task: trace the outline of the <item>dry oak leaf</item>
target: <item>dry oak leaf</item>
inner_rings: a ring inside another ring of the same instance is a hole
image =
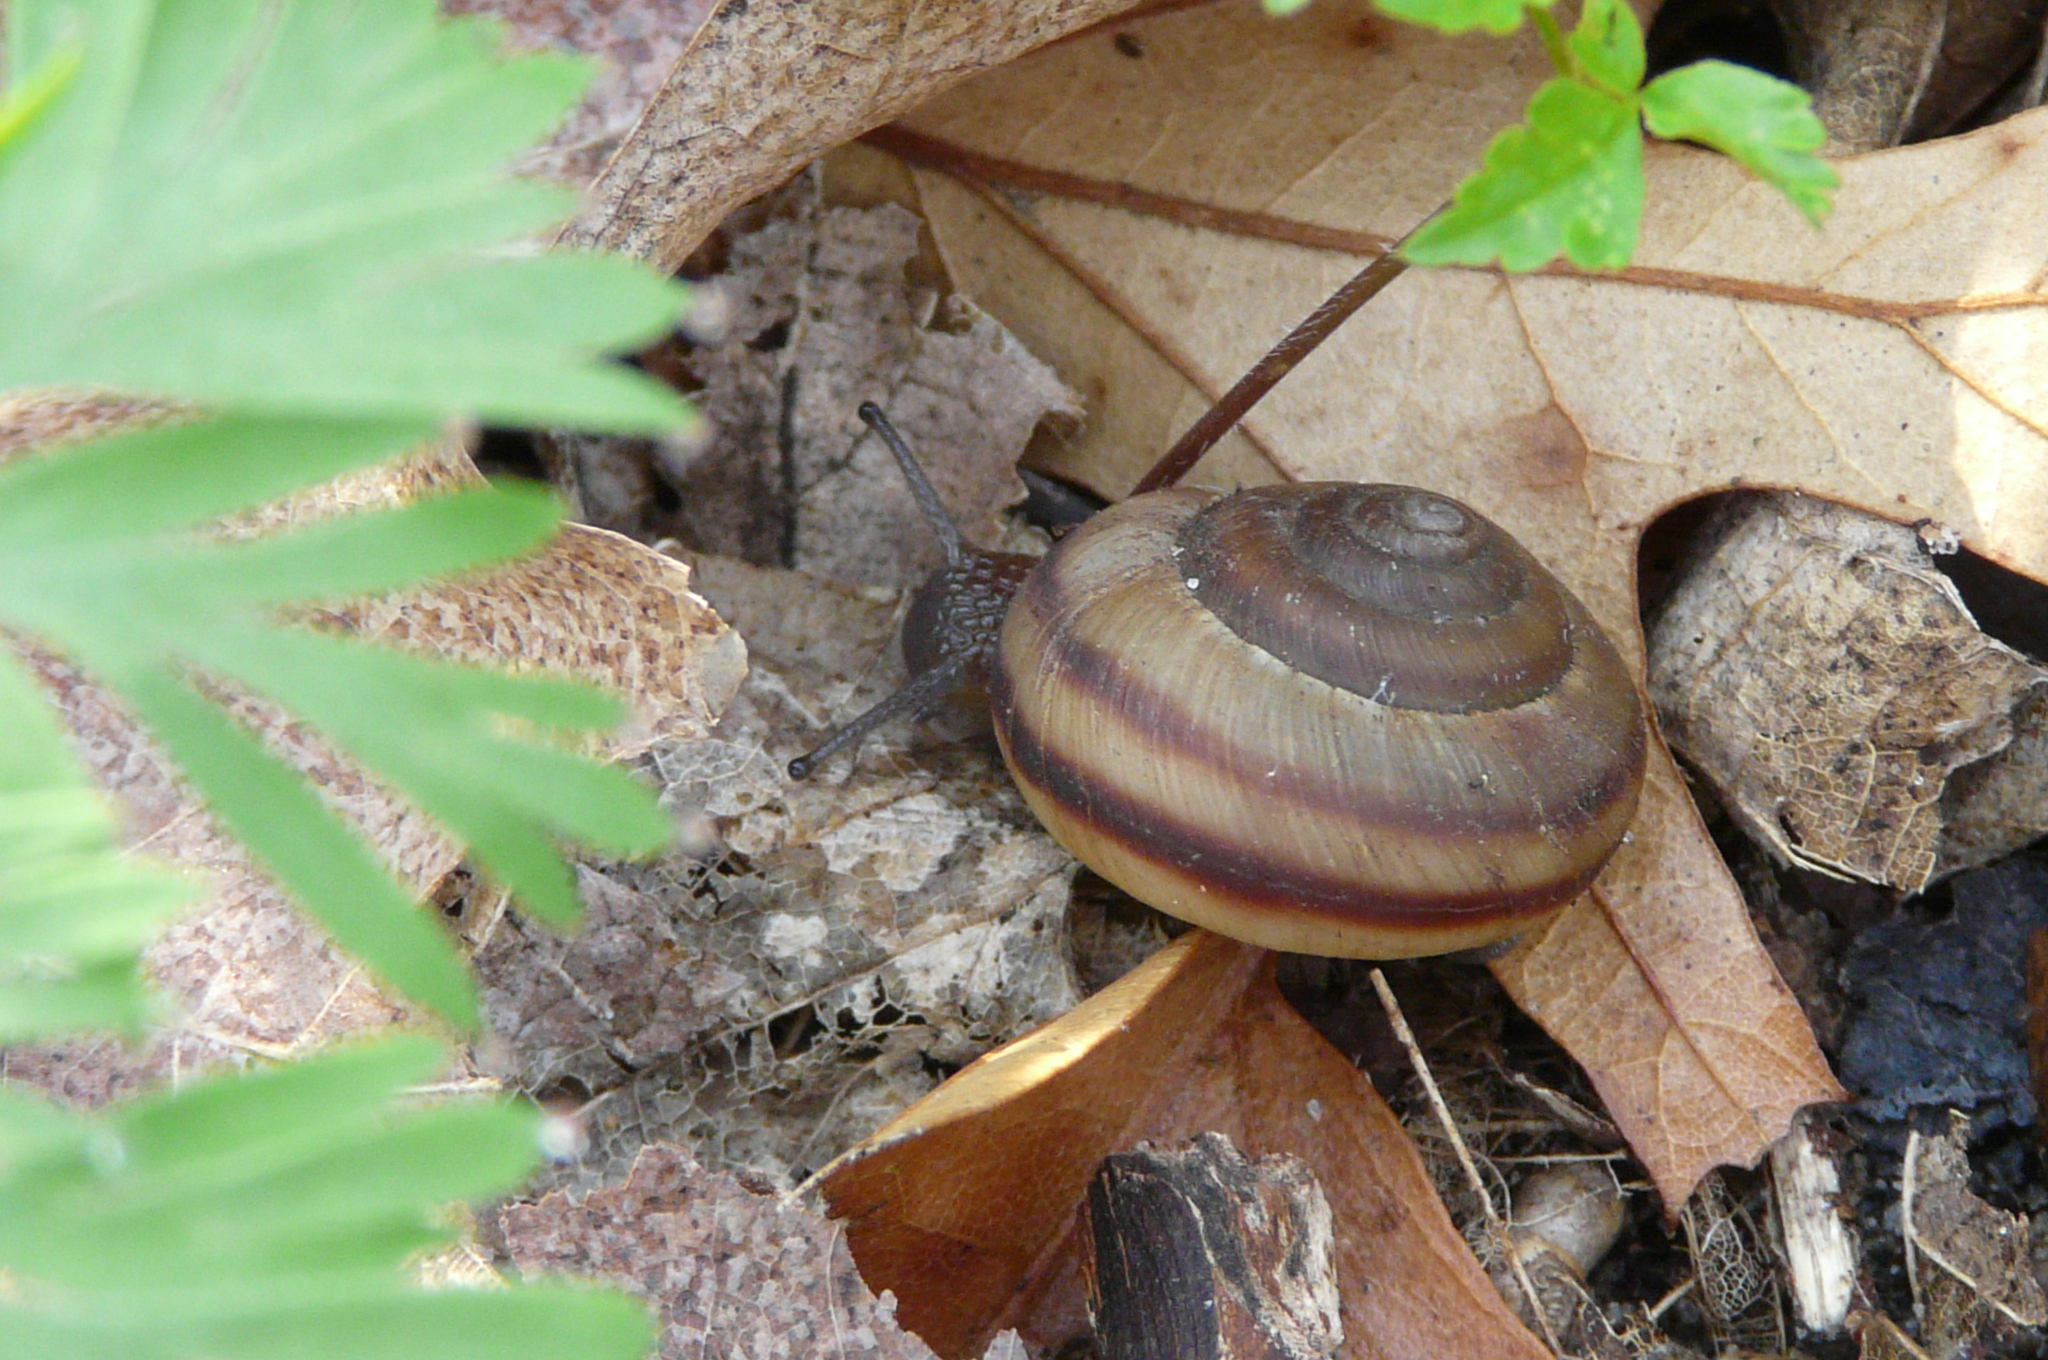
[[[1249,1159],[1287,1153],[1305,1162],[1325,1190],[1333,1216],[1343,1341],[1336,1354],[1345,1358],[1483,1356],[1496,1360],[1538,1360],[1547,1353],[1510,1313],[1451,1222],[1410,1139],[1368,1081],[1290,1008],[1273,985],[1269,953],[1194,930],[1067,1015],[974,1063],[822,1174],[822,1188],[871,1285],[897,1294],[899,1318],[944,1357],[973,1356],[1001,1329],[1014,1328],[1034,1346],[1052,1348],[1087,1331],[1077,1214],[1101,1158],[1145,1140],[1172,1146],[1206,1130],[1224,1133]]]
[[[849,0],[724,0],[697,30],[664,84],[593,186],[584,213],[560,233],[561,243],[617,249],[671,271],[733,210],[779,184],[825,150],[887,120],[967,77],[1129,8],[1134,0]]]
[[[1503,524],[1557,571],[1641,666],[1635,559],[1643,526],[1683,499],[1737,484],[1792,486],[1899,520],[1941,519],[1970,547],[2015,570],[2048,577],[2048,391],[2041,275],[2048,266],[2048,113],[2033,113],[1961,139],[1846,160],[1836,213],[1822,233],[1730,162],[1680,146],[1648,149],[1649,205],[1635,268],[1604,276],[1414,270],[1393,284],[1271,396],[1193,478],[1212,483],[1324,478],[1421,484],[1460,497]],[[1285,24],[1238,4],[1176,8],[1078,37],[975,80],[919,111],[881,142],[914,164],[915,197],[955,282],[1090,397],[1090,427],[1056,454],[1058,471],[1118,493],[1238,374],[1370,256],[1437,206],[1549,69],[1536,41],[1450,40],[1378,19],[1363,2],[1319,4]],[[1841,1097],[1795,1001],[1775,975],[1671,760],[1659,747],[1634,835],[1592,892],[1497,969],[1518,1002],[1579,1057],[1672,1206],[1717,1162],[1753,1163],[1802,1105]]]

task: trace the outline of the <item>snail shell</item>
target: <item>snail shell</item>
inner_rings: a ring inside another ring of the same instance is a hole
[[[1648,740],[1636,689],[1615,648],[1576,599],[1505,532],[1456,500],[1412,488],[1325,483],[1254,489],[1228,497],[1188,488],[1138,497],[1103,512],[1065,540],[1025,579],[1003,623],[989,687],[1002,752],[1034,813],[1077,857],[1141,900],[1197,924],[1267,947],[1339,956],[1401,957],[1470,948],[1517,934],[1587,888],[1623,836],[1635,812]]]

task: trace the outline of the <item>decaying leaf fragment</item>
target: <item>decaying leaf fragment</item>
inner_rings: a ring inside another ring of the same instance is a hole
[[[1901,1186],[1901,1227],[1905,1236],[1909,1279],[1923,1323],[1923,1345],[1937,1358],[1960,1354],[1963,1346],[1979,1346],[2014,1329],[2048,1325],[2048,1298],[2034,1274],[2028,1220],[1994,1208],[1969,1191],[1968,1120],[1952,1114],[1949,1132],[1937,1138],[1910,1134]]]
[[[694,1360],[709,1353],[791,1358],[832,1355],[840,1360],[926,1360],[932,1352],[896,1324],[887,1294],[878,1299],[861,1281],[837,1229],[798,1203],[754,1190],[722,1173],[706,1170],[681,1148],[651,1145],[640,1154],[623,1184],[575,1199],[561,1192],[498,1211],[497,1224],[514,1263],[525,1272],[601,1278],[644,1299],[659,1315],[661,1360]],[[987,1360],[1022,1360],[1025,1351],[1007,1334],[979,1353]]]
[[[1972,860],[1945,838],[1945,816],[1969,817],[1944,797],[1951,773],[2000,754],[2014,737],[2014,712],[2048,693],[2048,672],[1980,631],[1954,586],[1934,565],[1915,530],[1798,494],[1776,493],[1728,499],[1701,530],[1648,637],[1650,692],[1666,736],[1714,786],[1728,810],[1752,837],[1794,864],[1918,892],[1938,875],[1997,858],[2040,835],[2048,810],[2033,808],[2037,820],[1996,835],[1979,827],[1965,831]]]
[[[823,207],[809,176],[775,196],[766,221],[729,242],[726,270],[705,286],[726,301],[721,337],[679,353],[711,432],[701,447],[669,464],[678,499],[673,532],[699,550],[804,570],[836,582],[914,585],[942,562],[940,548],[888,453],[856,413],[865,400],[880,404],[913,445],[965,540],[990,549],[1024,550],[1005,511],[1023,497],[1014,457],[1047,417],[1069,425],[1081,415],[1079,402],[1054,373],[988,316],[960,298],[943,298],[907,280],[906,267],[917,253],[921,222],[893,203],[869,209]]]
[[[1448,1219],[1410,1140],[1365,1078],[1309,1028],[1277,993],[1263,952],[1197,930],[1061,1019],[981,1059],[828,1170],[821,1184],[870,1285],[895,1292],[901,1319],[945,1357],[973,1356],[1001,1328],[1014,1326],[1032,1344],[1055,1345],[1087,1327],[1075,1234],[1082,1195],[1103,1156],[1142,1141],[1171,1144],[1203,1131],[1221,1132],[1249,1157],[1288,1153],[1305,1163],[1325,1189],[1334,1221],[1344,1356],[1481,1355],[1539,1360],[1543,1348],[1512,1317]]]
[[[901,680],[893,633],[900,595],[710,556],[695,561],[692,578],[749,644],[750,673],[709,737],[656,742],[644,764],[681,823],[700,833],[692,849],[648,865],[586,864],[578,869],[588,922],[564,937],[508,914],[466,918],[502,1077],[576,1106],[589,1146],[579,1161],[543,1171],[543,1185],[616,1183],[645,1143],[683,1142],[708,1164],[794,1183],[929,1092],[943,1074],[1067,1009],[1078,999],[1061,935],[1074,864],[1034,822],[981,743],[934,744],[931,730],[893,734],[812,781],[790,782],[784,766],[813,739],[824,714]]]

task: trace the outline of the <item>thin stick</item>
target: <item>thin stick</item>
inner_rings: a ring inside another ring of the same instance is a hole
[[[1901,1185],[1901,1225],[1906,1273],[1916,1321],[1924,1318],[1924,1305],[1919,1279],[1914,1216],[1918,1166],[1923,1140],[1918,1130],[1910,1130],[1902,1166]]]
[[[1290,372],[1361,307],[1408,268],[1397,243],[1388,253],[1370,262],[1276,344],[1254,366],[1196,421],[1133,488],[1134,495],[1173,485]]]
[[[1481,1206],[1484,1217],[1519,1286],[1545,1343],[1554,1355],[1562,1355],[1562,1348],[1546,1317],[1537,1294],[1509,1238],[1507,1226],[1498,1213],[1459,1130],[1435,1082],[1432,1073],[1380,968],[1373,968],[1369,976],[1396,1037],[1423,1086],[1429,1102]]]
[[[1686,1295],[1696,1289],[1700,1282],[1697,1274],[1693,1274],[1682,1283],[1670,1290],[1648,1309],[1646,1316],[1649,1321],[1654,1322]]]

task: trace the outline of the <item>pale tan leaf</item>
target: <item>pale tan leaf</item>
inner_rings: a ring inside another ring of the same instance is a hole
[[[980,1060],[827,1171],[822,1186],[873,1286],[894,1291],[902,1321],[946,1357],[973,1356],[997,1329],[1013,1326],[1033,1344],[1053,1346],[1085,1328],[1075,1216],[1101,1157],[1144,1140],[1173,1144],[1205,1130],[1224,1133],[1250,1158],[1286,1153],[1304,1161],[1325,1189],[1333,1213],[1344,1357],[1541,1357],[1545,1351],[1512,1317],[1446,1215],[1413,1144],[1367,1080],[1300,1019],[1272,985],[1269,955],[1196,930],[1061,1019]]]
[[[1678,500],[1738,483],[1794,485],[1898,519],[1937,518],[1994,561],[2048,575],[2048,388],[2039,377],[2048,225],[2034,208],[2048,188],[2048,115],[2034,114],[1956,141],[1845,161],[1840,206],[1824,234],[1732,164],[1683,147],[1651,147],[1649,205],[1637,267],[1614,276],[1414,272],[1395,283],[1259,408],[1210,480],[1336,477],[1426,484],[1470,502],[1531,544],[1641,663],[1634,557],[1642,528]],[[1059,454],[1059,470],[1119,492],[1209,400],[1376,249],[1438,204],[1547,68],[1535,40],[1444,39],[1377,20],[1365,6],[1328,3],[1287,24],[1230,5],[1173,10],[1081,37],[985,76],[914,115],[909,126],[928,139],[1028,169],[1040,178],[918,175],[923,207],[955,279],[1094,399],[1088,430]],[[1600,1081],[1671,1203],[1715,1161],[1753,1162],[1797,1106],[1839,1094],[1667,759],[1657,756],[1641,822],[1598,891],[1502,969],[1522,1004],[1562,1036]]]

